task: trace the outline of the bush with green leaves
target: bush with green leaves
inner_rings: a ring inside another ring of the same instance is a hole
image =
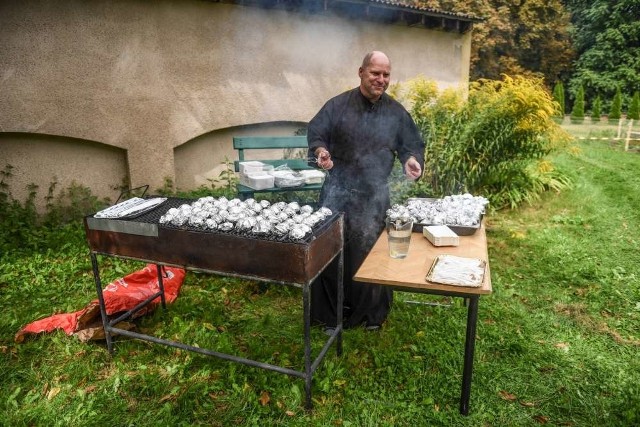
[[[633,95],[629,109],[627,114],[627,118],[629,119],[636,120],[640,120],[640,93],[639,91],[635,91]]]
[[[450,89],[439,92],[436,83],[419,77],[400,87],[394,87],[390,93],[406,104],[425,140],[425,170],[422,178],[413,189],[414,195],[435,197],[466,192],[487,197],[493,208],[515,207],[525,202],[530,203],[538,199],[541,193],[550,189],[559,190],[570,186],[570,179],[556,170],[546,156],[562,147],[569,141],[569,137],[552,119],[555,109],[553,100],[543,85],[542,79],[504,76],[503,80],[480,80],[471,84],[466,99],[463,91]]]
[[[611,106],[610,112],[608,116],[608,120],[618,120],[621,118],[622,110],[622,97],[620,87],[617,87]]]

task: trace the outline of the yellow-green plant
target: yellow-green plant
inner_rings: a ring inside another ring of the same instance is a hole
[[[419,77],[407,83],[405,91],[396,89],[393,93],[406,104],[425,138],[425,174],[415,191],[422,195],[439,196],[458,193],[466,191],[487,197],[495,208],[507,206],[514,207],[524,202],[531,202],[537,199],[542,191],[552,188],[557,190],[569,186],[569,180],[561,174],[546,160],[546,156],[567,142],[569,137],[552,120],[555,109],[554,101],[543,85],[542,79],[504,76],[502,80],[480,80],[471,84],[468,91],[450,89],[438,92],[436,84]]]

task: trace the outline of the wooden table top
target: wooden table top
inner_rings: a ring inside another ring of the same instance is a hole
[[[459,246],[454,247],[450,246],[437,247],[432,245],[421,232],[413,232],[407,257],[403,259],[394,259],[389,256],[387,236],[385,230],[380,236],[372,249],[355,275],[353,280],[405,288],[415,288],[417,292],[423,292],[427,293],[431,290],[437,293],[482,295],[492,293],[485,227],[484,223],[472,236],[459,236]],[[429,282],[425,279],[429,269],[437,256],[442,254],[481,259],[487,262],[483,284],[479,287],[470,287],[438,284]]]

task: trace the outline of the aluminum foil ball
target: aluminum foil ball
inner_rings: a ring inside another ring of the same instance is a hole
[[[298,212],[300,210],[300,206],[298,202],[291,202],[287,204],[286,208],[292,209],[294,212]]]
[[[278,220],[281,222],[283,222],[287,220],[291,215],[286,212],[287,209],[285,209],[285,211],[280,212],[277,216]]]
[[[252,231],[257,234],[264,235],[271,233],[272,227],[270,222],[263,219],[258,219],[256,224],[253,228]]]
[[[322,213],[325,217],[325,218],[330,216],[334,213],[331,210],[331,209],[324,207],[320,207],[322,208],[319,208],[318,212]]]
[[[311,228],[308,226],[304,224],[297,224],[292,227],[292,228],[289,234],[289,235],[292,239],[299,240],[303,239],[307,234],[311,232]]]
[[[205,220],[205,225],[206,229],[213,230],[214,230],[218,228],[218,224],[214,219],[210,218],[209,218]]]
[[[205,222],[204,218],[197,216],[191,216],[190,218],[189,216],[188,224],[191,226],[199,228],[204,228],[204,222]]]
[[[259,203],[263,209],[266,208],[270,207],[270,202],[267,200],[261,200]]]
[[[313,213],[314,209],[309,205],[302,205],[299,210],[301,214],[305,214],[306,213],[310,214]]]
[[[321,217],[315,214],[311,214],[303,219],[303,224],[305,224],[311,227],[312,228],[317,224],[322,221]]]
[[[289,223],[284,222],[282,223],[276,224],[273,226],[273,230],[276,235],[281,236],[287,235],[289,232],[291,227],[290,227]]]
[[[226,221],[218,225],[218,229],[222,231],[230,231],[234,229],[234,224],[230,222]]]
[[[288,206],[284,209],[283,209],[281,213],[285,214],[287,217],[291,217],[298,213],[297,209],[293,209],[292,207]]]
[[[167,213],[164,215],[160,217],[159,222],[161,224],[166,224],[171,222],[174,216],[172,214]]]
[[[256,223],[255,218],[253,222],[251,217],[245,217],[240,219],[239,219],[236,224],[236,229],[241,230],[251,230],[255,224]]]
[[[174,216],[172,220],[171,219],[171,224],[175,226],[181,226],[185,224],[187,222],[188,218],[188,217],[182,214],[177,214],[179,215]]]

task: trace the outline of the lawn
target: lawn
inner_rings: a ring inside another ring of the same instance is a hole
[[[569,151],[553,157],[557,167],[573,176],[575,187],[560,194],[545,194],[537,204],[486,216],[494,294],[481,298],[470,413],[466,418],[458,413],[466,308],[457,302],[439,307],[406,303],[407,294],[397,294],[392,313],[381,332],[350,330],[344,334],[344,354],[340,358],[331,350],[313,379],[314,411],[303,410],[304,383],[288,376],[125,338],[116,340],[114,356],[109,357],[103,342],[84,343],[59,331],[14,344],[14,334],[25,324],[53,313],[79,310],[95,296],[91,265],[79,223],[52,232],[51,242],[33,250],[17,248],[0,256],[0,425],[127,426],[165,425],[332,426],[628,426],[640,424],[640,222],[640,156],[600,141],[577,141]],[[139,328],[158,335],[301,369],[302,355],[300,289],[189,272],[176,303],[137,322]],[[102,259],[104,283],[142,267],[138,262]],[[312,331],[316,350],[323,337],[321,330]]]

